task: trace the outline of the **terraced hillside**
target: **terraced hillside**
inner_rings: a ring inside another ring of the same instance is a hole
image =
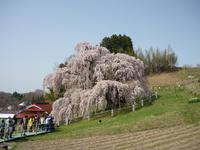
[[[200,125],[188,125],[186,126],[177,126],[168,128],[160,129],[155,129],[138,132],[121,134],[114,135],[98,136],[91,137],[87,138],[75,139],[64,139],[53,141],[31,141],[19,143],[16,148],[16,150],[32,150],[30,149],[38,150],[42,150],[46,149],[51,150],[82,149],[88,150],[89,149],[96,149],[100,150],[109,149],[117,149],[121,150],[128,149],[152,149],[169,150],[167,149],[174,150],[198,150],[200,147],[200,140],[199,142],[200,134]]]

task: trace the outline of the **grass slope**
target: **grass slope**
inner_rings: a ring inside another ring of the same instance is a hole
[[[93,118],[89,121],[85,120],[76,122],[68,126],[61,126],[57,128],[55,132],[45,135],[38,136],[29,138],[29,140],[51,140],[67,138],[74,138],[87,137],[99,135],[109,135],[129,132],[140,131],[157,128],[162,128],[169,127],[177,125],[183,125],[193,123],[198,123],[200,119],[200,103],[188,103],[188,101],[194,96],[183,83],[187,83],[187,76],[191,74],[191,70],[182,70],[178,72],[156,75],[149,78],[149,84],[159,86],[156,90],[161,97],[155,101],[153,105],[147,106],[135,112],[132,112],[128,110],[121,110],[115,117],[111,117],[108,112],[107,115],[97,116]],[[200,69],[192,70],[197,78],[200,73]],[[175,84],[179,84],[180,82],[183,86],[179,87]],[[101,118],[102,123],[97,122]]]
[[[57,139],[69,137],[70,138],[75,137],[85,137],[89,136],[102,135],[122,133],[127,132],[140,131],[149,129],[158,128],[168,127],[176,125],[192,123],[198,123],[200,116],[200,103],[188,104],[188,100],[191,98],[183,90],[177,91],[175,94],[174,90],[163,90],[159,92],[161,96],[159,100],[157,101],[151,106],[146,107],[135,112],[122,113],[114,117],[110,117],[110,115],[101,118],[102,122],[101,124],[98,123],[98,119],[93,118],[92,120],[88,121],[86,120],[74,123],[68,126],[61,126],[54,132],[50,134],[34,137],[30,139],[34,140],[42,140]]]
[[[191,99],[194,97],[200,98],[199,94],[200,92],[200,85],[199,81],[200,77],[200,69],[188,69],[186,70],[181,70],[177,72],[169,73],[165,73],[148,77],[150,87],[157,91],[160,97],[160,98],[153,103],[153,105],[147,106],[134,112],[127,110],[120,110],[115,117],[111,117],[110,113],[107,113],[93,117],[90,121],[84,120],[77,121],[67,126],[61,126],[57,128],[55,132],[48,134],[31,137],[11,143],[11,147],[17,150],[34,149],[38,150],[41,149],[57,150],[72,149],[132,149],[133,147],[137,149],[181,149],[200,149],[200,143],[198,139],[200,138],[200,130],[199,126],[200,116],[200,102],[191,103]],[[99,119],[101,119],[103,123],[98,123]]]

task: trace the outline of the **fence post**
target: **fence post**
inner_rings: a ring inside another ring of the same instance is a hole
[[[158,94],[156,90],[155,95],[157,100],[158,98]]]
[[[87,119],[90,120],[90,114],[88,114]]]
[[[152,96],[150,92],[149,97],[149,103],[151,103],[151,98]]]
[[[111,115],[113,118],[114,114],[114,109],[111,109]]]
[[[68,124],[69,126],[69,120],[67,116],[65,120],[67,126]]]
[[[135,109],[135,103],[133,103],[132,106],[132,110],[134,113]]]
[[[145,100],[141,99],[141,104],[142,108],[144,105],[144,101]]]

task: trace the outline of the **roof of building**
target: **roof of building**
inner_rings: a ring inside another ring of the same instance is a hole
[[[36,115],[40,115],[46,113],[46,114],[51,112],[52,108],[51,104],[46,104],[47,103],[43,104],[32,104],[28,106],[24,109],[19,112],[18,111],[17,118],[22,118],[26,116],[28,117],[32,117]]]
[[[14,114],[2,113],[0,113],[0,117],[1,119],[5,119],[11,117],[12,118],[16,115]]]
[[[41,109],[41,110],[46,112],[49,113],[52,111],[52,105],[50,104],[33,104],[29,106],[29,108],[34,107]]]
[[[25,102],[21,102],[23,103],[17,104],[20,106],[25,106]]]

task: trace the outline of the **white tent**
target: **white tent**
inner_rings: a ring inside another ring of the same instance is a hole
[[[13,118],[15,115],[16,114],[10,114],[6,113],[8,114],[4,113],[0,113],[0,119],[5,119],[9,117]]]

